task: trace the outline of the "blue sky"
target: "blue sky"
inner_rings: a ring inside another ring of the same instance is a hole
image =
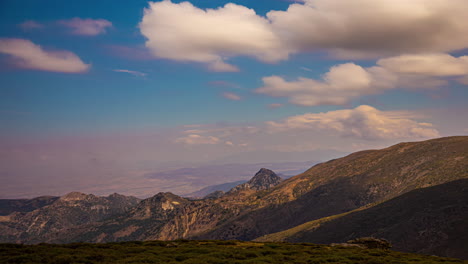
[[[0,164],[0,175],[8,184],[3,188],[27,196],[78,189],[99,192],[124,190],[133,195],[137,191],[120,187],[91,189],[99,181],[104,184],[116,178],[143,179],[144,173],[190,164],[203,164],[217,162],[281,162],[302,153],[303,161],[312,160],[305,154],[325,149],[345,153],[368,148],[384,147],[398,142],[467,134],[468,64],[468,20],[463,12],[468,7],[465,1],[455,0],[443,7],[438,1],[428,0],[413,2],[384,0],[378,3],[368,0],[316,0],[298,1],[276,0],[254,1],[241,0],[225,1],[202,0],[180,1],[14,1],[4,0],[0,5],[0,154],[5,157]],[[36,182],[51,179],[61,182],[55,187],[45,187],[33,194],[30,189]],[[68,165],[81,164],[80,170]]]

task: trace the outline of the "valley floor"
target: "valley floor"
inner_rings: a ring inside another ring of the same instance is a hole
[[[179,240],[177,241],[158,241],[113,243],[99,244],[81,243],[65,244],[61,245],[55,244],[21,245],[15,244],[0,244],[0,263],[49,263],[53,264],[80,263],[186,263],[194,264],[201,263],[256,263],[337,263],[341,264],[352,263],[371,263],[375,264],[386,263],[468,263],[462,260],[397,252],[389,250],[373,249],[363,249],[346,247],[321,245],[306,243],[297,244],[285,243],[271,243],[228,241],[197,241]]]

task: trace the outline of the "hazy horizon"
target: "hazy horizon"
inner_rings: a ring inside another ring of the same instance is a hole
[[[71,191],[77,191],[105,195],[115,192],[143,197],[162,191],[185,193],[210,185],[245,179],[254,169],[244,164],[268,163],[280,170],[307,169],[307,162],[321,162],[360,150],[384,148],[397,143],[468,134],[468,37],[467,0],[455,0],[448,2],[436,0],[401,1],[385,0],[279,0],[257,1],[239,0],[139,1],[65,1],[5,0],[0,3],[0,160],[0,198],[30,198],[43,195],[61,195]],[[197,172],[190,177],[173,175],[165,178],[157,173],[185,168],[209,168],[227,164],[242,164],[238,179],[233,171],[211,178]],[[149,174],[160,175],[148,179]]]

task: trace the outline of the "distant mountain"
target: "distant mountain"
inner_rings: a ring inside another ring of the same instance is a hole
[[[0,216],[4,215],[8,215],[14,212],[19,212],[23,213],[32,211],[43,207],[51,204],[56,201],[60,197],[50,196],[44,196],[31,199],[0,199]]]
[[[106,197],[100,197],[90,194],[86,194],[77,192],[73,192],[59,198],[50,204],[29,212],[16,212],[0,218],[0,242],[21,242],[34,243],[46,241],[52,236],[59,236],[66,232],[69,228],[84,224],[97,222],[122,213],[136,205],[140,200],[134,197],[129,197],[117,194],[113,194]]]
[[[158,186],[164,192],[172,192],[184,197],[196,197],[200,198],[216,190],[208,192],[203,195],[198,194],[194,195],[192,194],[203,188],[211,186],[242,181],[246,182],[261,168],[268,168],[285,177],[290,177],[303,172],[320,161],[324,161],[327,159],[323,158],[316,161],[298,162],[241,163],[235,163],[198,166],[181,168],[155,172],[147,173],[145,177],[151,179],[155,179],[162,180],[170,184],[166,186]],[[227,191],[231,188],[237,185],[236,184],[227,189],[221,191]]]
[[[362,237],[373,237],[384,238],[391,242],[395,250],[468,259],[468,179],[463,179],[431,187],[414,190],[390,200],[369,208],[313,221],[291,229],[259,238],[255,241],[272,241],[307,242],[325,244],[337,242],[345,242],[351,239]]]
[[[219,191],[226,192],[238,185],[247,182],[246,180],[242,180],[240,181],[230,182],[216,185],[208,186],[197,191],[189,194],[183,195],[184,197],[195,198],[202,198],[208,195]]]

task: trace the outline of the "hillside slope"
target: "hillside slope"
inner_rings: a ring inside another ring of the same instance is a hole
[[[458,179],[468,178],[468,137],[449,137],[419,142],[403,143],[381,150],[371,150],[354,153],[345,157],[316,165],[302,174],[284,181],[280,184],[267,192],[255,194],[245,198],[246,203],[253,203],[257,205],[257,209],[245,212],[238,216],[220,225],[207,233],[195,237],[205,239],[233,239],[250,240],[263,235],[280,231],[317,219],[350,211],[372,203],[384,201],[398,196],[412,190],[440,184]]]
[[[336,242],[343,242],[360,237],[371,237],[385,238],[393,244],[395,250],[468,259],[468,209],[468,179],[463,179],[435,186],[412,191],[385,202],[369,208],[304,224],[295,228],[274,234],[267,235],[255,241],[263,241],[309,242],[326,244]]]

